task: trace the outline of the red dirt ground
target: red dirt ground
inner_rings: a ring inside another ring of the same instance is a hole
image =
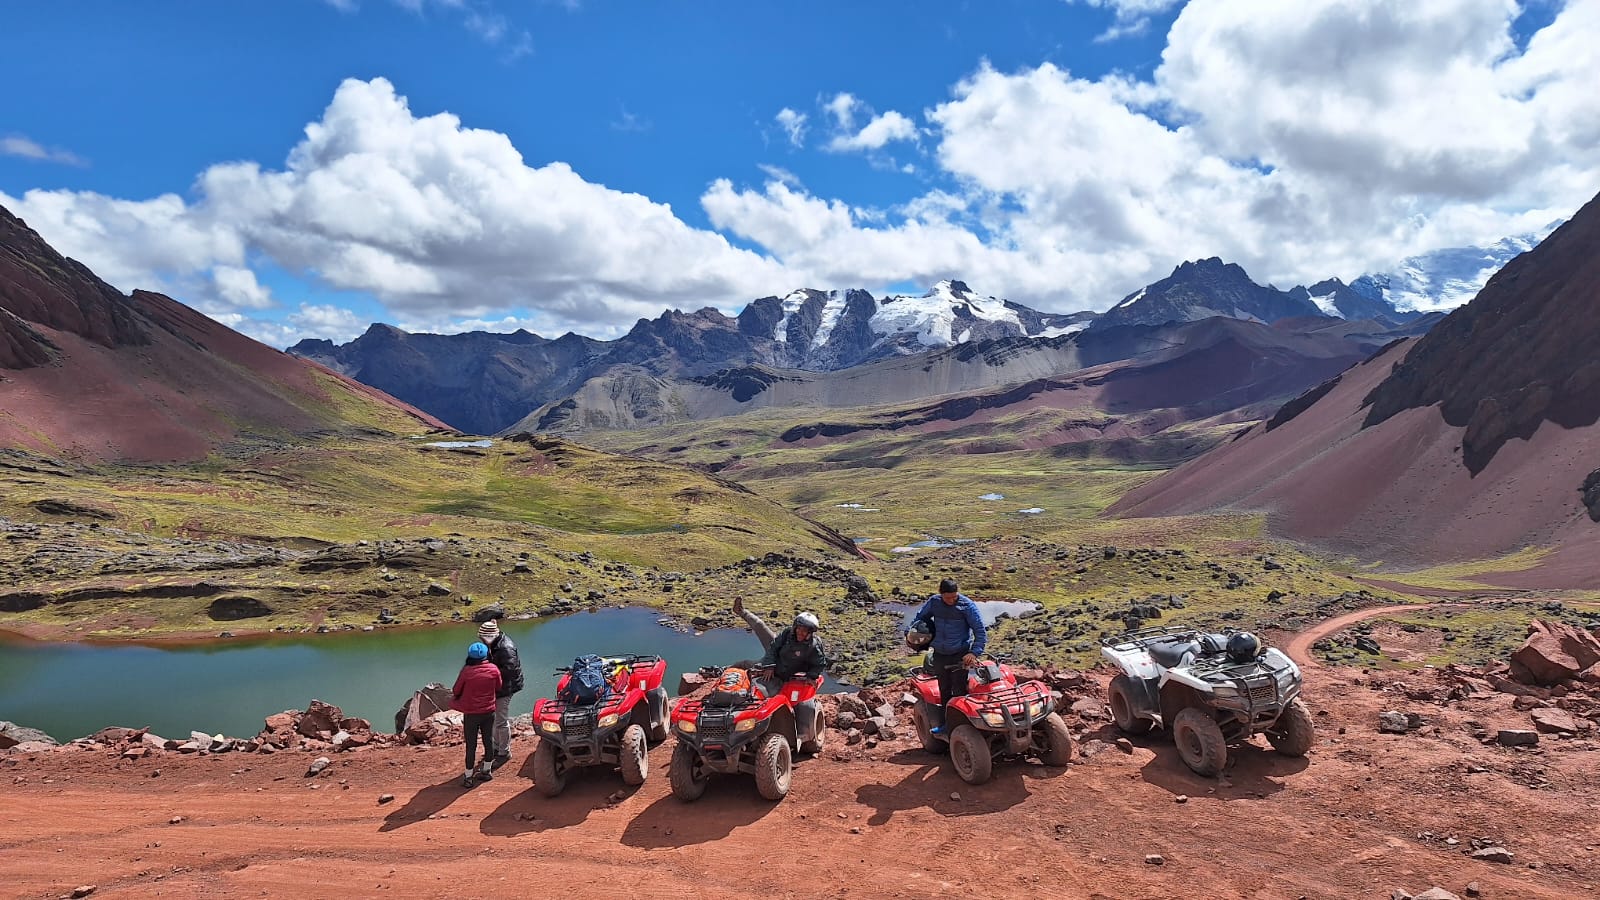
[[[0,881],[9,897],[57,897],[90,883],[98,896],[462,896],[492,894],[543,896],[587,890],[628,897],[771,897],[1330,898],[1387,898],[1396,887],[1418,893],[1436,884],[1463,896],[1470,881],[1488,898],[1567,898],[1600,896],[1599,748],[1593,741],[1546,739],[1533,751],[1484,746],[1469,736],[1467,722],[1529,727],[1503,694],[1443,706],[1405,699],[1408,686],[1433,684],[1434,673],[1395,676],[1308,665],[1308,694],[1319,728],[1319,742],[1305,761],[1281,757],[1258,745],[1243,749],[1221,779],[1195,777],[1158,735],[1136,738],[1129,754],[1114,748],[1111,727],[1091,720],[1090,751],[1062,772],[1027,764],[998,765],[993,782],[976,788],[958,781],[946,762],[903,740],[866,751],[836,746],[797,767],[791,795],[778,805],[763,802],[748,779],[717,781],[702,800],[689,806],[670,797],[664,777],[670,746],[654,749],[647,785],[626,791],[614,774],[593,771],[556,800],[542,799],[531,786],[528,737],[517,741],[515,761],[492,782],[467,792],[458,787],[460,748],[400,748],[339,755],[323,777],[303,777],[311,754],[178,756],[122,761],[86,749],[0,757]],[[1418,711],[1438,733],[1391,735],[1375,731],[1378,711]],[[1515,852],[1512,865],[1471,860],[1462,852],[1485,837]],[[1383,610],[1369,610],[1333,621],[1290,641],[1298,657],[1321,635]]]

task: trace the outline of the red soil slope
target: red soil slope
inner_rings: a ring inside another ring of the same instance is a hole
[[[441,423],[378,392],[249,339],[163,295],[139,291],[126,298],[76,262],[61,257],[20,220],[0,208],[0,444],[92,460],[157,462],[201,459],[220,445],[246,436],[275,439],[351,426],[343,411],[352,402],[374,405],[374,414],[399,422],[411,418],[419,428],[443,427]]]
[[[1552,550],[1537,569],[1485,577],[1488,583],[1534,588],[1590,588],[1600,586],[1600,529],[1583,505],[1581,488],[1600,463],[1600,394],[1589,382],[1598,369],[1591,352],[1600,340],[1600,200],[1589,204],[1538,248],[1512,262],[1476,298],[1423,338],[1393,347],[1348,373],[1315,401],[1291,403],[1282,416],[1127,495],[1109,512],[1125,516],[1173,515],[1226,509],[1266,511],[1272,533],[1372,560],[1407,565],[1485,559],[1535,546]]]

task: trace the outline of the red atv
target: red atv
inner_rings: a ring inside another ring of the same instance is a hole
[[[534,726],[539,731],[539,742],[533,755],[534,785],[545,797],[557,797],[565,788],[568,775],[574,768],[603,765],[619,765],[625,784],[642,785],[648,774],[647,752],[650,740],[658,742],[667,737],[667,693],[661,684],[667,668],[666,660],[652,654],[603,657],[610,674],[608,695],[593,705],[570,704],[558,699],[543,698],[535,702],[532,715]],[[562,668],[557,686],[557,697],[564,693],[571,673]]]
[[[820,676],[814,680],[789,680],[775,696],[765,697],[758,688],[746,699],[733,701],[725,705],[685,697],[675,702],[670,719],[677,739],[669,770],[671,790],[680,800],[693,801],[703,795],[711,774],[753,774],[761,797],[775,801],[783,799],[789,791],[793,752],[818,752],[822,746],[824,727],[815,697],[824,680]]]
[[[1040,681],[1019,682],[1009,666],[1002,662],[987,662],[969,669],[969,692],[951,702],[944,715],[948,739],[932,734],[933,713],[941,703],[938,675],[923,666],[913,670],[913,682],[918,698],[912,715],[924,750],[942,753],[948,745],[957,774],[969,784],[982,784],[990,779],[995,756],[1035,756],[1048,766],[1066,766],[1073,755],[1073,740],[1063,719],[1055,711],[1050,690]]]

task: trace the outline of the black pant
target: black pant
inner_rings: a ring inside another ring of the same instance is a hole
[[[967,694],[968,674],[962,663],[968,651],[962,650],[957,652],[948,654],[937,652],[931,654],[930,668],[937,675],[942,703],[947,704],[955,698]],[[943,721],[943,706],[937,712],[941,724]]]
[[[484,762],[492,761],[496,755],[493,734],[495,716],[493,712],[477,714],[463,714],[464,735],[466,744],[466,759],[465,766],[467,770],[473,770],[476,760],[477,739],[481,735],[484,751]]]

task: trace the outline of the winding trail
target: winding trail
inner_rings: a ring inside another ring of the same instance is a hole
[[[1545,598],[1521,597],[1496,597],[1477,600],[1419,604],[1394,604],[1363,609],[1327,620],[1294,635],[1284,647],[1284,652],[1304,669],[1320,669],[1325,667],[1309,652],[1316,641],[1358,622],[1398,612],[1408,613],[1436,609],[1466,609],[1485,605],[1541,603],[1550,602]],[[1562,601],[1571,606],[1594,607],[1600,601]]]

